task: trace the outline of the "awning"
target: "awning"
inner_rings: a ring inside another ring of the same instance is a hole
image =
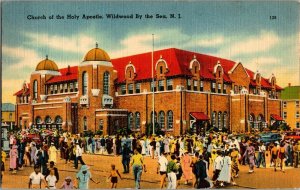
[[[201,112],[191,112],[190,115],[191,116],[197,120],[205,121],[210,119],[208,117],[205,113]]]
[[[279,121],[283,121],[282,117],[278,116],[280,115],[275,114],[271,114],[271,117],[275,120]]]

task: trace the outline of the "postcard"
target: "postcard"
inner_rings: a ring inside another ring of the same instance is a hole
[[[2,189],[23,188],[77,188],[81,189],[126,188],[149,189],[156,188],[179,189],[202,188],[300,188],[299,177],[300,99],[299,30],[299,2],[295,1],[96,1],[66,1],[1,1],[2,97],[2,121],[1,125],[2,141],[1,185]]]

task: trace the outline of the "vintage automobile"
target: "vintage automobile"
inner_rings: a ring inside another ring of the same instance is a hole
[[[287,132],[284,137],[284,140],[293,140],[297,141],[300,140],[300,131],[290,131],[292,132]]]
[[[262,133],[258,135],[258,139],[261,143],[261,141],[263,142],[267,145],[271,143],[278,142],[280,142],[282,139],[281,135],[278,133],[269,132],[267,133]]]

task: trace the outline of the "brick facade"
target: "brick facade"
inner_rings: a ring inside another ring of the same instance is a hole
[[[17,125],[28,128],[32,125],[37,125],[36,120],[38,116],[41,120],[41,124],[47,124],[46,117],[51,117],[51,124],[58,124],[64,129],[75,133],[87,130],[95,131],[102,130],[104,134],[115,134],[119,129],[131,126],[133,131],[146,132],[146,127],[152,123],[153,97],[157,123],[164,126],[163,130],[174,135],[178,135],[190,131],[195,118],[190,114],[194,112],[201,112],[208,116],[208,122],[197,119],[197,125],[212,126],[220,129],[226,128],[233,132],[249,131],[259,116],[260,122],[266,122],[270,124],[270,114],[280,115],[281,111],[280,100],[277,99],[281,89],[276,84],[275,78],[269,81],[261,77],[262,82],[255,78],[254,73],[244,68],[242,64],[223,59],[175,49],[162,50],[155,53],[153,68],[154,66],[155,93],[152,92],[151,83],[151,66],[148,59],[151,53],[111,60],[106,53],[103,57],[103,50],[95,48],[86,55],[85,60],[76,67],[60,69],[48,72],[37,70],[30,75],[30,90],[28,102],[21,102],[26,89],[21,90],[15,94],[17,103],[16,116]],[[37,81],[37,98],[34,100],[34,81]],[[267,98],[270,92],[278,96]],[[249,122],[249,115],[253,116],[254,120]],[[254,94],[259,87],[261,94]],[[60,123],[56,123],[56,117],[61,119]]]

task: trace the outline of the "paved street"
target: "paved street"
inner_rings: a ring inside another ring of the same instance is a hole
[[[295,169],[290,167],[286,168],[286,172],[284,173],[280,171],[274,172],[273,168],[267,168],[255,169],[254,174],[248,174],[248,167],[244,166],[240,166],[240,176],[236,180],[238,186],[229,186],[229,188],[295,188],[300,187],[300,168]],[[110,183],[105,181],[109,174],[110,166],[113,162],[119,171],[122,172],[121,156],[105,156],[84,154],[83,159],[87,165],[91,166],[91,170],[94,180],[101,182],[98,184],[90,183],[90,188],[110,188]],[[27,167],[15,174],[11,174],[8,170],[5,171],[5,175],[3,181],[3,188],[27,188],[29,175],[34,169],[30,167]],[[145,160],[148,172],[142,174],[141,188],[159,188],[159,176],[156,172],[156,160],[146,157]],[[59,160],[57,167],[59,169],[60,177],[57,187],[61,185],[65,177],[70,176],[74,179],[77,171],[74,169],[72,164],[65,164],[63,160]],[[134,188],[133,174],[121,174],[123,178],[118,184],[118,188]],[[178,188],[184,189],[191,188],[191,185],[184,185],[183,181]],[[8,169],[9,160],[7,157],[5,169]]]

